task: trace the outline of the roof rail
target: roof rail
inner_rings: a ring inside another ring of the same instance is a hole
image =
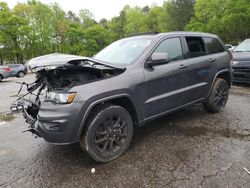
[[[136,36],[146,35],[159,34],[159,32],[144,32],[140,33],[136,33],[124,35],[127,37],[131,37]]]

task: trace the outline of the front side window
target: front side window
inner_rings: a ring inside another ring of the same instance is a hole
[[[187,44],[189,52],[188,53],[189,58],[192,58],[206,55],[206,52],[204,43],[202,38],[200,37],[185,37]]]
[[[217,39],[213,38],[205,37],[204,40],[208,53],[208,54],[212,54],[224,52],[225,50],[221,44]]]
[[[167,39],[160,43],[160,44],[156,49],[154,52],[161,53],[168,53],[169,57],[170,57],[170,61],[174,61],[183,59],[183,53],[180,38],[169,38],[171,39]]]

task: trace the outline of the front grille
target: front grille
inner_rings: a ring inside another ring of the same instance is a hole
[[[234,72],[236,73],[240,72],[239,73],[243,72],[248,73],[250,73],[250,67],[233,67]]]
[[[233,81],[236,82],[243,82],[250,83],[250,66],[246,66],[242,67],[243,66],[236,66],[238,67],[233,67]]]

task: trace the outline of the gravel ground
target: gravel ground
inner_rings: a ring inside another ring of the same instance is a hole
[[[136,130],[131,146],[125,154],[116,160],[105,164],[96,163],[81,150],[78,144],[66,146],[58,146],[50,145],[40,138],[35,139],[30,133],[21,133],[27,127],[21,114],[3,115],[9,110],[9,106],[12,99],[8,97],[15,94],[19,86],[13,81],[30,81],[35,75],[28,75],[23,79],[11,78],[0,83],[0,167],[0,187],[126,187],[224,187],[245,187],[250,188],[250,176],[244,168],[250,171],[250,86],[233,86],[230,92],[230,97],[226,107],[220,114],[209,114],[199,105],[182,110],[149,123],[145,126]],[[91,168],[95,168],[95,173],[91,173]]]

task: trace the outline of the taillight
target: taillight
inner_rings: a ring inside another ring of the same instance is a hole
[[[12,69],[8,68],[2,68],[6,71],[10,71]]]

